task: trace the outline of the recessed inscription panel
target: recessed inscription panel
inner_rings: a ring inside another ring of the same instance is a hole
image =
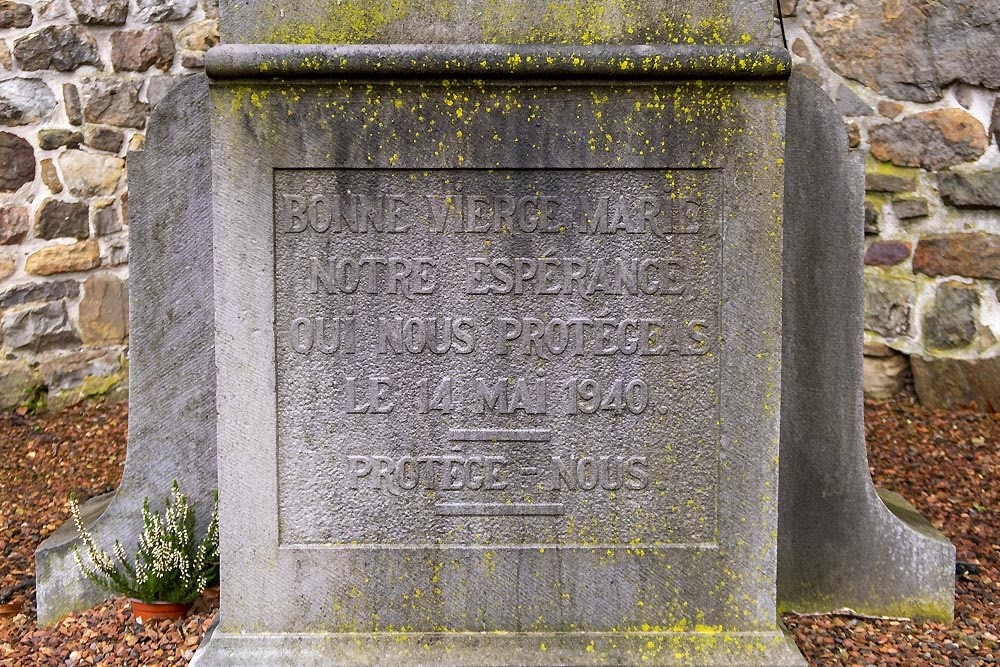
[[[280,537],[282,545],[641,545],[714,542],[718,486],[721,242],[722,180],[711,170],[278,170],[274,173],[275,315]]]

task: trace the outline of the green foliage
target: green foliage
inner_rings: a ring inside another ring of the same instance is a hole
[[[115,559],[97,546],[83,524],[78,503],[74,495],[70,500],[70,511],[90,561],[85,564],[78,548],[74,545],[74,557],[83,574],[97,585],[114,593],[147,602],[159,601],[186,604],[194,602],[207,585],[218,579],[218,496],[216,492],[211,521],[201,542],[195,540],[195,512],[186,495],[181,494],[178,483],[174,480],[171,493],[165,500],[164,514],[151,512],[148,496],[143,502],[143,526],[134,559],[130,562],[120,542],[116,539],[113,549]]]

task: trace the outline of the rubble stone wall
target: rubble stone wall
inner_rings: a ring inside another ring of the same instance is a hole
[[[873,396],[891,396],[912,375],[921,400],[944,407],[973,403],[984,409],[1000,410],[1000,152],[1000,0],[781,0],[788,40],[798,71],[820,83],[843,111],[852,147],[866,152],[866,390]],[[127,384],[128,310],[128,244],[127,151],[141,149],[149,110],[182,77],[202,69],[204,52],[218,41],[216,0],[0,0],[0,352],[0,407],[37,403],[45,394],[50,405],[65,405],[93,395],[123,394]]]

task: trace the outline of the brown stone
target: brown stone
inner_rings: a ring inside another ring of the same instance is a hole
[[[79,126],[83,123],[83,118],[81,102],[79,92],[76,86],[66,82],[62,87],[64,104],[68,120],[71,124]]]
[[[778,0],[778,8],[780,11],[780,15],[784,17],[794,17],[797,13],[798,0]]]
[[[6,40],[0,38],[0,69],[10,70],[13,64],[12,57],[8,46]]]
[[[40,164],[40,170],[41,178],[43,182],[53,194],[57,194],[61,193],[63,189],[63,185],[60,180],[52,158],[44,158]]]
[[[897,218],[901,220],[906,220],[925,216],[929,215],[929,206],[926,198],[914,197],[902,199],[896,199],[892,201],[893,210]]]
[[[913,259],[913,272],[929,275],[956,275],[977,278],[1000,280],[1000,235],[978,232],[951,234],[923,238],[918,242]]]
[[[114,153],[118,153],[124,142],[124,133],[120,130],[108,126],[100,125],[87,125],[84,131],[84,141],[87,146],[100,150]]]
[[[112,65],[116,71],[145,71],[153,67],[166,71],[171,67],[175,53],[173,37],[169,28],[161,26],[146,30],[126,30],[114,32],[111,36],[111,53]]]
[[[128,0],[69,0],[79,20],[86,24],[109,25],[120,25],[126,22],[129,5]]]
[[[14,258],[7,256],[0,256],[0,282],[4,281],[11,277],[16,272],[16,262]]]
[[[904,105],[898,102],[890,100],[880,100],[877,104],[877,109],[880,115],[887,118],[894,119],[900,115],[904,109]]]
[[[872,154],[878,159],[902,166],[921,167],[932,170],[937,170],[978,159],[986,150],[988,142],[985,130],[979,120],[962,109],[948,108],[923,112],[906,118],[900,122],[872,127],[869,133]]]
[[[17,191],[20,187],[34,180],[36,171],[34,152],[29,142],[19,136],[5,132],[0,132],[0,191],[11,192]]]
[[[37,250],[28,257],[25,264],[25,271],[30,274],[37,275],[52,275],[62,273],[85,271],[95,268],[100,265],[100,250],[97,242],[92,240],[78,242],[71,245],[50,245]]]
[[[61,128],[42,128],[37,133],[39,146],[42,150],[54,150],[62,147],[77,148],[83,141],[83,136],[79,131]]]
[[[14,41],[14,56],[22,70],[29,71],[51,69],[64,72],[74,70],[87,64],[103,69],[96,40],[80,26],[72,25],[53,25]]]
[[[866,200],[864,206],[864,235],[875,235],[879,234],[879,215],[874,204],[870,201]]]
[[[121,204],[121,210],[122,222],[123,226],[128,226],[128,193],[127,191],[122,194],[120,198]]]
[[[189,52],[182,55],[181,63],[184,68],[191,69],[203,69],[205,56],[203,52]]]
[[[846,124],[848,143],[848,147],[852,149],[859,147],[861,142],[861,131],[857,123],[851,122]]]
[[[128,303],[127,282],[109,274],[100,274],[89,277],[84,284],[84,294],[79,307],[79,321],[82,340],[86,346],[120,345],[126,342],[128,335]]]
[[[791,51],[794,55],[807,61],[811,61],[811,54],[806,44],[802,39],[797,37],[793,41],[791,47]]]
[[[22,242],[27,235],[29,224],[29,216],[28,209],[24,207],[5,207],[0,209],[0,245],[16,245]]]
[[[138,100],[141,82],[110,79],[85,80],[81,85],[81,95],[83,102],[84,117],[87,122],[140,129],[144,127],[149,111],[149,105]]]
[[[880,358],[892,356],[898,354],[897,352],[884,343],[866,340],[863,344],[863,355],[867,357],[875,357]]]
[[[1000,95],[995,99],[991,115],[990,131],[992,135],[994,143],[1000,145]]]
[[[903,391],[910,376],[910,366],[908,356],[894,353],[880,357],[866,355],[863,359],[863,390],[866,398],[877,400],[888,400]]]
[[[33,14],[30,5],[4,0],[0,2],[0,29],[21,28],[25,28],[30,26],[33,20]]]
[[[943,409],[951,409],[970,406],[985,412],[1000,412],[1000,357],[971,360],[927,358],[915,355],[911,359],[916,391],[922,404]]]
[[[882,266],[891,266],[896,265],[904,261],[910,256],[911,246],[908,242],[898,241],[875,241],[868,248],[865,254],[864,261],[865,265]]]
[[[179,48],[190,51],[206,51],[210,48],[219,44],[220,40],[218,20],[207,19],[190,24],[179,31],[177,35],[177,44]]]
[[[41,204],[36,215],[35,228],[35,237],[49,240],[59,238],[74,238],[81,240],[89,237],[89,213],[87,204],[79,202],[69,202],[52,199],[48,199]]]
[[[114,194],[124,171],[124,159],[107,155],[91,153],[78,150],[69,150],[61,154],[58,159],[64,182],[71,193],[79,197],[107,196]]]

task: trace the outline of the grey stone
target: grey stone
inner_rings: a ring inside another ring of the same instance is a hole
[[[0,208],[0,245],[18,245],[27,235],[29,224],[29,217],[27,208],[15,206]],[[2,142],[2,135],[0,135],[0,142]]]
[[[89,209],[87,203],[62,201],[54,199],[46,199],[36,212],[35,237],[43,239],[52,239],[69,237],[81,240],[89,237]]]
[[[17,191],[20,187],[34,180],[36,171],[34,151],[29,143],[24,139],[16,135],[5,132],[0,132],[0,191],[7,192]]]
[[[390,650],[397,665],[452,664],[528,664],[639,664],[661,637],[642,626],[677,628],[659,664],[805,665],[776,627],[774,591],[780,386],[781,216],[781,152],[784,82],[758,80],[640,86],[631,81],[588,83],[541,87],[533,74],[495,87],[453,80],[444,67],[416,83],[385,76],[370,65],[286,96],[281,83],[217,81],[212,89],[219,445],[223,572],[220,625],[195,664],[238,665],[377,663]],[[325,279],[328,259],[369,256],[407,257],[420,279],[401,290],[379,281],[352,297],[330,284],[311,294],[308,257],[316,256]],[[377,205],[382,192],[399,193],[400,220],[374,212],[368,231],[344,234],[321,231],[329,219],[308,212],[318,194]],[[662,270],[657,297],[624,288],[573,288],[564,278],[573,265],[599,282],[600,265],[630,281],[629,257],[646,257]],[[489,258],[542,258],[561,295],[550,299],[540,281],[528,279],[514,292],[472,260]],[[568,332],[583,348],[567,354],[555,334],[537,348],[525,330],[573,318],[609,318],[606,342]],[[419,490],[395,472],[384,490],[363,468],[377,456],[394,468],[407,457],[447,457],[455,480],[422,466]],[[609,332],[635,312],[663,321],[649,356],[627,355],[627,336]],[[533,51],[435,45],[424,54],[479,63],[484,56],[508,63]],[[478,233],[455,233],[446,197],[461,193]],[[433,581],[430,606],[387,603]],[[662,234],[683,262],[673,279],[662,274],[666,252]],[[519,401],[544,375],[552,402]],[[394,331],[397,315],[407,328],[389,336],[385,355],[375,349],[380,325]],[[616,471],[627,462],[646,471],[622,487]],[[592,377],[607,395],[603,411],[589,395]],[[371,63],[364,50],[342,49],[350,64]],[[383,99],[378,124],[368,122],[372,98]],[[609,233],[621,214],[634,234]],[[631,408],[613,398],[618,381],[632,400]],[[469,113],[507,100],[505,113]],[[370,376],[389,378],[369,398]],[[690,630],[697,624],[713,626],[712,638]],[[421,380],[427,380],[427,410],[420,407]],[[632,628],[623,638],[607,636],[611,627]],[[508,202],[522,202],[520,213],[503,214]],[[488,460],[487,480],[470,471]],[[272,63],[265,46],[247,50]],[[674,12],[696,3],[660,3]],[[727,100],[723,114],[705,96]],[[724,150],[754,158],[726,161]],[[364,378],[352,384],[353,368],[366,369]],[[525,197],[546,208],[533,214]],[[678,102],[657,106],[657,94]]]
[[[867,235],[879,235],[878,212],[874,204],[868,201],[864,201],[864,233]]]
[[[183,19],[189,16],[197,8],[197,0],[137,0],[137,6],[139,10],[139,19],[146,22],[173,21]]]
[[[141,82],[112,79],[104,79],[84,80],[81,85],[81,96],[83,104],[83,114],[86,121],[91,123],[113,125],[123,127],[144,128],[149,111],[149,105],[138,100]]]
[[[69,319],[64,301],[54,301],[29,305],[6,311],[3,315],[2,322],[3,347],[8,350],[23,351],[38,353],[48,349],[78,345],[80,340]]]
[[[118,153],[122,147],[124,140],[124,134],[122,131],[112,127],[101,125],[87,125],[84,129],[84,141],[86,145],[96,149],[113,153]]]
[[[83,136],[79,131],[61,128],[43,128],[38,131],[38,141],[39,147],[43,150],[54,150],[61,147],[77,148],[83,141]]]
[[[79,283],[74,280],[53,280],[55,281],[34,282],[15,286],[0,292],[0,308],[7,308],[28,303],[74,299],[79,295]]]
[[[189,69],[203,69],[205,65],[205,54],[202,52],[185,52],[182,56],[181,61],[182,67]]]
[[[946,171],[938,174],[939,191],[945,203],[958,208],[1000,208],[1000,169],[988,171],[974,172],[964,172]]]
[[[113,68],[118,71],[145,71],[151,68],[156,68],[164,71],[169,70],[173,62],[175,51],[173,35],[169,28],[160,26],[147,30],[129,30],[117,31],[111,35],[111,55]]]
[[[48,121],[52,116],[56,102],[53,93],[43,81],[36,79],[17,77],[0,81],[0,125],[26,125]]]
[[[842,84],[837,88],[836,99],[836,104],[839,112],[845,116],[870,116],[874,115],[874,110],[866,103],[848,86]]]
[[[978,159],[986,150],[989,144],[984,128],[978,119],[962,109],[948,108],[927,111],[910,116],[899,122],[875,126],[869,132],[872,156],[901,166],[920,167],[931,170],[938,170]]]
[[[970,360],[956,359],[937,359],[914,355],[911,360],[916,391],[922,404],[947,410],[971,406],[983,412],[992,413],[1000,411],[1000,357],[994,357]]]
[[[152,108],[161,100],[176,86],[184,79],[180,77],[165,75],[154,75],[149,78],[146,93],[146,99]]]
[[[124,24],[127,18],[129,6],[128,0],[69,0],[80,22],[86,24],[111,25],[119,25]]]
[[[929,216],[929,209],[927,199],[918,197],[909,197],[911,198],[898,199],[892,200],[893,211],[898,219],[905,220],[921,217]]]
[[[973,341],[977,330],[976,313],[979,307],[979,295],[976,287],[955,281],[949,281],[938,286],[932,304],[923,314],[923,332],[925,344],[932,348],[949,349],[966,346]]]
[[[66,82],[62,87],[63,97],[67,118],[71,124],[79,126],[83,123],[82,107],[78,89],[75,85]]]
[[[121,368],[121,359],[118,353],[113,351],[83,350],[47,358],[39,364],[39,372],[50,394],[77,387],[89,376],[105,377],[117,373]]]
[[[14,56],[22,70],[28,71],[50,69],[63,72],[75,70],[84,65],[89,65],[99,68],[103,67],[96,40],[80,26],[66,25],[56,25],[46,27],[22,38],[15,40],[13,50]]]
[[[996,57],[996,44],[1000,37],[1000,4],[995,0],[951,0],[947,2],[928,2],[924,0],[904,0],[892,4],[862,0],[815,0],[807,4],[811,35],[822,52],[826,63],[836,72],[894,98],[923,102],[935,101],[942,97],[944,87],[956,81],[1000,89],[1000,58]]]
[[[4,0],[0,2],[0,29],[23,28],[29,27],[33,20],[33,13],[30,5],[9,1],[11,0]]]
[[[174,479],[194,498],[200,516],[208,517],[216,482],[214,345],[212,339],[213,305],[212,242],[207,83],[203,77],[192,77],[157,108],[149,130],[148,150],[129,156],[134,251],[130,277],[130,410],[126,473],[110,507],[105,510],[99,503],[88,507],[88,521],[100,544],[109,549],[114,538],[133,545],[141,528],[140,508],[144,496],[165,495]],[[76,537],[71,521],[40,545],[36,554],[38,623],[52,624],[71,611],[87,608],[108,595],[87,582],[76,568],[70,549]]]
[[[29,398],[41,382],[40,377],[29,365],[26,360],[20,359],[13,360],[0,360],[0,408],[5,410],[16,407]]]
[[[889,338],[907,335],[910,330],[910,319],[915,299],[915,287],[913,281],[891,278],[869,276],[865,281],[864,290],[864,328]]]
[[[846,607],[861,613],[950,621],[954,606],[954,547],[898,495],[876,491],[872,483],[865,449],[862,363],[863,341],[862,298],[864,279],[862,267],[863,238],[862,227],[863,169],[859,158],[846,153],[840,113],[819,87],[793,76],[790,86],[785,165],[786,182],[782,378],[778,551],[778,593],[781,609],[802,612],[827,612]]]
[[[113,200],[102,200],[94,203],[92,209],[92,215],[94,232],[98,236],[104,236],[116,233],[123,229],[122,221],[115,206]]]

